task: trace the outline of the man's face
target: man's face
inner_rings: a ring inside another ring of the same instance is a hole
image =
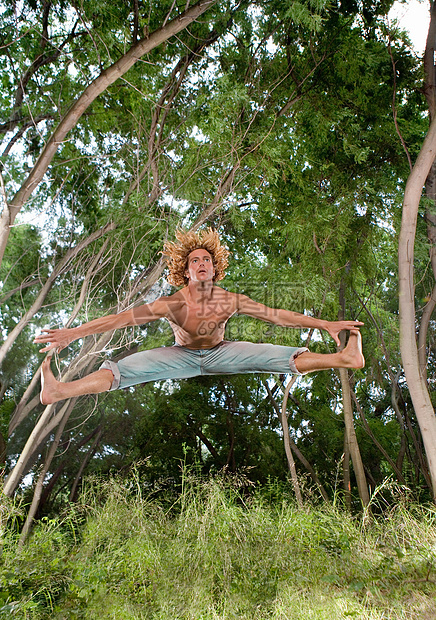
[[[210,253],[204,249],[197,249],[190,253],[188,257],[187,268],[184,275],[192,282],[206,282],[212,280],[215,274],[215,270]]]

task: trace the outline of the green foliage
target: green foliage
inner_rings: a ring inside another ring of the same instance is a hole
[[[7,437],[8,433],[8,427],[11,416],[15,408],[15,402],[12,400],[3,400],[0,404],[0,432],[3,437]]]
[[[245,477],[199,478],[185,472],[183,488],[170,509],[147,492],[142,480],[135,474],[127,479],[96,480],[86,485],[80,505],[66,515],[38,523],[30,539],[17,554],[17,537],[10,529],[5,533],[1,568],[2,602],[0,617],[38,620],[70,618],[187,619],[304,619],[308,617],[336,620],[352,616],[374,620],[423,617],[434,614],[435,544],[435,513],[433,508],[412,505],[400,489],[393,489],[397,502],[379,518],[353,518],[339,508],[307,506],[302,510],[296,507],[287,487],[273,485],[255,490]],[[379,489],[380,505],[387,487]]]
[[[259,377],[249,376],[204,377],[182,382],[165,382],[158,388],[149,385],[136,389],[134,394],[128,394],[124,406],[130,421],[129,434],[133,458],[139,458],[145,463],[141,470],[151,483],[163,479],[171,480],[177,488],[181,483],[180,461],[184,460],[191,465],[196,465],[202,472],[219,471],[224,468],[250,471],[251,479],[264,482],[271,476],[284,479],[286,471],[281,437],[277,434],[278,420],[267,399]]]
[[[394,89],[398,125],[413,160],[428,126],[421,89],[422,67],[403,40],[383,22],[389,1],[328,3],[323,0],[257,0],[251,3],[219,2],[191,26],[144,57],[94,101],[58,149],[46,175],[26,207],[26,216],[39,224],[14,226],[0,274],[4,288],[1,314],[2,336],[6,336],[30,307],[50,273],[68,252],[111,221],[114,229],[85,248],[58,276],[42,307],[11,348],[1,370],[6,402],[1,410],[4,427],[40,361],[31,337],[42,325],[64,325],[74,309],[79,312],[73,325],[126,308],[126,298],[155,269],[163,243],[180,223],[188,227],[219,197],[205,224],[217,226],[233,255],[224,287],[267,304],[336,320],[339,313],[366,321],[363,333],[367,369],[354,374],[354,389],[368,424],[394,461],[406,441],[403,474],[418,489],[422,482],[417,447],[404,420],[400,424],[392,408],[392,376],[402,376],[398,350],[396,240],[408,163],[394,124],[392,105]],[[254,480],[285,479],[286,471],[279,426],[259,377],[247,376],[152,385],[78,401],[61,441],[69,453],[56,458],[50,473],[63,466],[51,503],[42,509],[51,514],[62,504],[91,444],[85,438],[101,426],[101,440],[88,464],[89,471],[105,472],[128,467],[139,457],[150,484],[163,479],[179,484],[182,457],[209,473],[223,468],[249,470]],[[60,119],[87,86],[135,43],[184,9],[169,0],[162,2],[15,2],[3,1],[0,42],[2,167],[6,196],[10,199],[25,180]],[[288,406],[292,436],[328,489],[332,490],[343,451],[343,427],[339,382],[333,372],[298,381]],[[308,334],[271,326],[245,317],[233,317],[225,337],[303,346]],[[171,344],[173,336],[167,324],[155,323],[140,330],[116,335],[99,357],[115,357],[133,350]],[[421,213],[417,246],[417,309],[420,313],[431,292],[425,219]],[[378,485],[392,469],[367,435],[356,414],[357,432],[370,482]],[[14,463],[42,409],[38,404],[9,441],[9,461]],[[89,351],[89,341],[74,343],[59,361],[60,371]],[[162,280],[129,299],[128,305],[149,301],[169,290]],[[335,351],[333,343],[314,334],[311,349],[323,353]],[[406,388],[402,383],[403,411],[417,431]],[[430,353],[429,375],[435,375],[434,355]],[[30,473],[38,471],[40,455]]]

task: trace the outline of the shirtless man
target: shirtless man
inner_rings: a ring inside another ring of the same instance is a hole
[[[270,308],[243,295],[229,292],[214,283],[224,277],[229,252],[221,245],[217,232],[210,229],[199,233],[178,231],[176,243],[166,243],[164,251],[168,263],[170,284],[185,286],[174,294],[120,313],[96,319],[74,328],[46,329],[35,339],[35,343],[49,343],[40,352],[61,350],[74,340],[116,329],[145,324],[163,317],[169,321],[175,335],[175,345],[135,353],[118,362],[105,361],[97,372],[69,383],[57,381],[50,370],[50,356],[43,362],[41,401],[45,405],[80,395],[93,394],[146,382],[167,379],[181,379],[201,375],[261,372],[305,374],[309,372],[335,368],[361,368],[365,363],[361,348],[360,321],[326,321],[287,310]],[[227,320],[235,314],[242,314],[281,326],[326,330],[339,346],[339,332],[349,330],[350,334],[347,346],[343,350],[330,354],[311,353],[307,348],[245,342],[223,341]]]

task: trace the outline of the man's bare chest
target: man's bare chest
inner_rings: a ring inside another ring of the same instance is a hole
[[[213,324],[217,327],[226,323],[229,318],[236,312],[236,306],[231,296],[221,295],[217,295],[208,299],[200,300],[195,303],[188,299],[181,303],[174,309],[169,318],[173,323],[189,332],[196,331],[197,327],[206,323]]]

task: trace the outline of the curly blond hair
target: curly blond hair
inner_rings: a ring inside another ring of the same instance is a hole
[[[185,275],[189,254],[197,249],[204,249],[208,251],[211,256],[215,270],[214,281],[223,279],[225,275],[225,270],[228,265],[228,257],[230,253],[226,248],[222,246],[217,231],[211,228],[197,232],[178,229],[175,234],[176,238],[178,242],[166,242],[162,253],[166,258],[169,271],[168,282],[175,286],[180,286],[188,284],[189,280]]]

